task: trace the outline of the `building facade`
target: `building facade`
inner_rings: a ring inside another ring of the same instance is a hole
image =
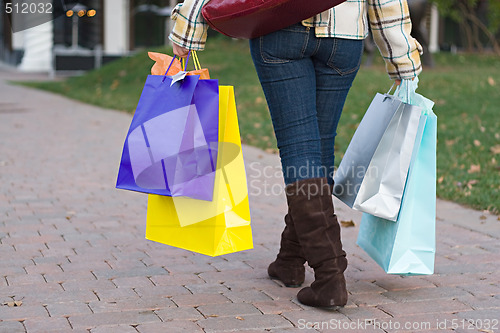
[[[80,63],[83,70],[108,59],[124,56],[139,48],[163,45],[166,41],[171,9],[172,0],[77,0],[79,2],[59,0],[47,0],[51,10],[31,12],[29,7],[23,8],[18,6],[30,1],[9,1],[0,0],[0,8],[4,9],[0,14],[0,61],[25,71],[52,71],[55,66],[69,66],[71,58],[75,59],[71,65],[76,70]],[[99,61],[90,60],[85,64],[84,57],[96,58],[100,57]],[[31,1],[38,4],[42,1]]]

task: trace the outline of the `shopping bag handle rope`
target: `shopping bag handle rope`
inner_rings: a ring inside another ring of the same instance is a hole
[[[197,56],[196,51],[189,51],[188,54],[187,59],[182,58],[182,70],[184,70],[185,72],[191,54],[192,52],[195,70],[199,70],[201,69],[201,65]],[[164,76],[167,76],[167,74],[174,62],[176,58],[176,56],[174,56],[165,73]]]

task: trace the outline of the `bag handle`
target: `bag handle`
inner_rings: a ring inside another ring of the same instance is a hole
[[[181,57],[182,64],[181,62],[182,67],[181,67],[185,72],[191,53],[193,57],[194,66],[195,70],[201,70],[201,65],[198,57],[196,51],[189,51],[187,58],[188,59],[182,58]],[[173,64],[177,56],[174,56],[167,69],[164,75],[166,76],[168,72]]]
[[[396,89],[394,95],[399,97],[403,102],[410,104],[412,104],[413,96],[417,87],[417,84],[418,80],[413,79],[403,79],[400,84]]]
[[[189,63],[189,59],[192,53],[193,57],[193,61],[195,70],[201,70],[201,67],[196,51],[193,51],[189,50],[187,58],[181,58],[181,69],[182,71],[186,71],[187,65]],[[162,82],[164,82],[170,69],[174,62],[177,56],[175,55],[174,55],[164,75]]]

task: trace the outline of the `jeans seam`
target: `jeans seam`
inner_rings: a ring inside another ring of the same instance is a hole
[[[301,58],[304,58],[306,50],[307,50],[307,46],[309,42],[309,33],[307,33],[306,36],[302,49],[301,54]]]
[[[360,57],[357,65],[353,68],[349,70],[345,71],[340,70],[337,66],[333,65],[333,60],[335,57],[338,46],[338,41],[335,37],[334,42],[334,46],[333,51],[329,58],[327,62],[327,65],[333,69],[339,74],[342,76],[351,74],[357,71],[359,68],[361,61],[361,57]]]
[[[260,37],[259,38],[259,46],[261,59],[262,59],[264,63],[273,64],[282,64],[290,62],[290,60],[276,60],[268,59],[268,58],[264,56],[263,47],[263,38],[266,36],[262,36]]]

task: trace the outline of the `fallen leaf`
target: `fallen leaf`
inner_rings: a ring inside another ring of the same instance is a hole
[[[472,164],[469,169],[468,172],[469,174],[476,173],[481,171],[481,166],[479,165]]]
[[[256,104],[261,104],[265,101],[264,100],[263,98],[259,96],[259,97],[256,98],[255,101]]]
[[[7,305],[9,307],[18,307],[22,305],[22,301],[12,301],[4,303],[4,305]]]
[[[490,150],[493,154],[500,154],[500,144],[498,144],[496,145],[491,147]]]
[[[474,139],[474,145],[477,147],[481,146],[481,142],[480,141],[476,139],[475,141]]]
[[[110,88],[112,90],[114,90],[119,86],[120,82],[119,80],[114,80],[111,85]]]
[[[478,181],[476,180],[471,180],[467,183],[467,187],[470,189],[472,189],[472,186],[478,183]]]
[[[353,227],[355,226],[355,222],[354,224],[353,220],[348,220],[350,221],[341,221],[341,226],[344,227]]]
[[[479,329],[479,332],[490,333],[494,333],[494,331],[493,330],[485,329]]]
[[[480,130],[483,134],[486,130],[484,126],[480,126]]]
[[[258,128],[256,129],[261,128],[262,124],[260,123],[254,123],[254,128]]]
[[[484,215],[481,215],[480,218],[480,220],[485,220],[488,218]]]
[[[500,139],[500,133],[495,133],[495,137],[496,139]]]
[[[235,318],[242,321],[245,320],[245,319],[239,316],[235,317]]]
[[[489,82],[490,86],[494,86],[496,84],[495,80],[491,77],[488,77],[488,84]]]
[[[499,217],[498,215],[497,220],[500,221],[500,216]]]
[[[278,153],[277,149],[273,148],[269,148],[265,149],[265,152],[271,154],[276,154]]]
[[[218,315],[214,314],[210,315],[206,316],[208,317],[218,317]]]
[[[445,143],[447,147],[449,147],[455,144],[458,140],[459,139],[456,139],[452,140],[445,140]]]
[[[438,183],[441,184],[444,180],[444,176],[442,176],[438,179]]]

